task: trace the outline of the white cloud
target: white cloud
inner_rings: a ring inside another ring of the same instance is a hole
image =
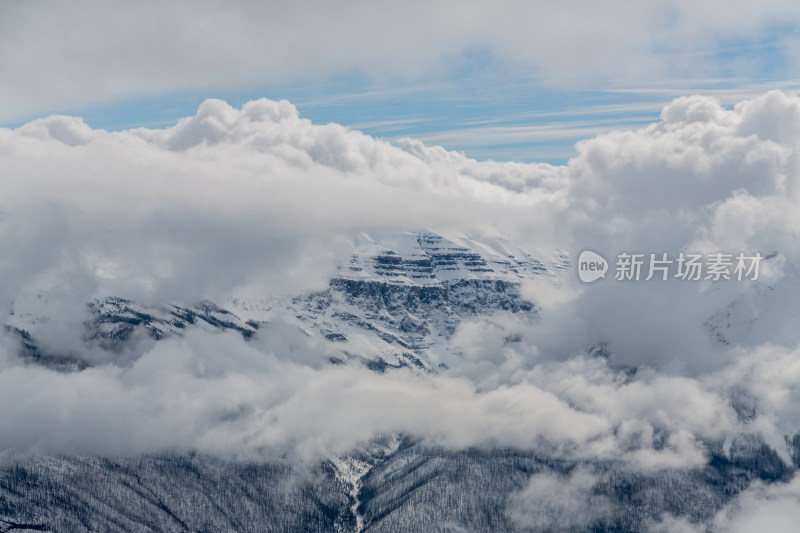
[[[785,484],[779,483],[771,485],[756,483],[741,494],[722,510],[715,519],[713,525],[713,531],[729,531],[733,533],[754,533],[766,530],[777,533],[788,533],[796,530],[797,522],[800,518],[800,480],[796,477],[790,482]]]
[[[0,11],[0,70],[5,74],[0,87],[0,116],[2,120],[120,98],[185,90],[221,90],[264,83],[325,79],[344,72],[361,71],[375,78],[431,78],[462,54],[475,49],[489,50],[502,63],[534,72],[548,81],[596,79],[635,82],[653,79],[705,77],[719,69],[718,49],[731,40],[756,46],[767,36],[774,38],[774,25],[797,24],[800,14],[795,3],[784,0],[765,2],[639,2],[530,2],[414,2],[376,4],[354,0],[332,4],[314,0],[286,5],[240,0],[233,2],[112,2],[88,0],[67,4],[50,0],[46,2],[4,2]],[[784,55],[789,64],[798,57],[790,38],[775,41],[772,52]],[[760,73],[761,65],[739,61],[735,69],[725,60],[728,71],[720,74]]]
[[[610,516],[611,502],[607,497],[593,494],[592,490],[598,480],[589,470],[577,469],[564,477],[549,473],[542,473],[533,475],[524,490],[512,495],[506,508],[506,512],[513,524],[525,530],[542,531],[574,531],[590,529],[593,523]]]
[[[797,153],[800,131],[771,124],[782,117],[791,123],[799,98],[774,92],[725,110],[708,97],[679,99],[664,110],[662,121],[636,131],[603,135],[580,144],[578,156],[565,167],[477,161],[408,139],[395,146],[333,124],[320,126],[303,119],[289,103],[258,100],[238,110],[213,99],[172,128],[111,133],[88,128],[79,118],[44,118],[13,131],[0,128],[0,181],[1,308],[4,314],[47,311],[48,321],[37,324],[37,337],[48,352],[79,354],[102,364],[109,354],[88,352],[81,327],[86,303],[96,296],[128,296],[143,301],[222,299],[235,293],[298,293],[323,286],[350,249],[348,238],[358,231],[395,231],[416,227],[504,235],[530,250],[575,249],[663,251],[728,248],[780,253],[785,262],[797,263]],[[291,446],[305,455],[344,450],[377,432],[406,432],[444,446],[536,446],[569,457],[616,461],[638,470],[685,468],[705,462],[705,443],[739,431],[762,431],[776,447],[800,420],[791,364],[797,351],[791,346],[737,350],[713,346],[702,321],[751,286],[744,284],[647,283],[622,285],[607,280],[587,288],[567,274],[557,294],[534,285],[523,290],[541,305],[542,322],[531,326],[502,315],[463,323],[451,346],[465,355],[463,365],[435,378],[402,371],[379,376],[363,369],[324,365],[325,348],[276,321],[249,344],[235,336],[199,332],[155,345],[143,343],[119,365],[108,363],[70,375],[22,365],[5,348],[0,376],[3,427],[24,426],[0,439],[2,450],[137,452],[189,446],[219,453]],[[732,390],[745,390],[757,405],[758,417],[744,428],[728,402]],[[575,355],[605,341],[611,360]],[[766,276],[762,288],[782,275],[781,262]],[[626,364],[639,367],[634,377],[618,370]]]

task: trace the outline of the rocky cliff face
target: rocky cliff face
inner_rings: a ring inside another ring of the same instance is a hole
[[[362,235],[357,241],[356,250],[350,261],[331,282],[328,290],[292,300],[291,305],[296,317],[332,342],[337,343],[338,358],[345,360],[355,357],[365,360],[376,368],[411,365],[429,370],[450,366],[458,356],[440,349],[464,319],[501,311],[511,312],[528,323],[538,320],[538,310],[520,295],[521,283],[542,276],[554,277],[559,268],[564,268],[564,257],[546,263],[505,243],[496,241],[480,242],[462,237],[449,239],[431,232],[418,232],[378,239]]]

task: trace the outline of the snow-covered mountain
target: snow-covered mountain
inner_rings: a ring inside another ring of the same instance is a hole
[[[88,303],[92,318],[86,324],[86,340],[107,350],[116,351],[138,334],[145,334],[155,340],[182,333],[191,328],[236,330],[249,337],[263,324],[278,319],[292,324],[323,341],[333,361],[363,360],[373,368],[412,366],[430,371],[451,366],[458,361],[458,355],[443,348],[463,319],[507,310],[530,324],[537,320],[538,312],[534,305],[520,296],[521,283],[544,276],[556,281],[557,274],[568,267],[568,257],[560,253],[538,258],[502,239],[472,239],[465,236],[445,236],[426,231],[378,236],[359,235],[355,240],[354,252],[348,264],[342,265],[326,290],[285,299],[233,298],[221,303],[204,302],[192,305],[168,302],[142,304],[110,295]],[[46,305],[32,312],[16,311],[7,325],[17,331],[24,343],[28,355],[56,364],[55,354],[43,354],[36,348],[36,329],[47,326]]]
[[[538,259],[502,240],[475,240],[464,237],[446,237],[429,232],[411,232],[379,238],[362,235],[357,238],[355,252],[347,265],[341,268],[327,290],[293,299],[288,306],[300,324],[313,330],[335,345],[331,347],[332,357],[338,360],[363,359],[375,368],[409,366],[430,370],[452,366],[458,356],[442,348],[463,319],[506,310],[529,322],[537,321],[537,309],[519,294],[522,282],[542,276],[554,277],[557,271],[564,268],[566,257]],[[230,302],[233,312],[252,321],[265,320],[269,315],[260,315],[258,302],[239,301]]]
[[[381,435],[351,452],[309,462],[287,457],[254,461],[180,452],[132,457],[48,456],[18,458],[0,467],[0,530],[97,531],[427,531],[529,531],[559,515],[563,531],[644,531],[671,515],[689,524],[704,524],[754,482],[775,483],[791,479],[800,466],[800,436],[787,435],[781,451],[756,431],[747,431],[723,440],[709,440],[707,463],[689,468],[630,469],[617,459],[567,459],[510,447],[451,449],[400,434]],[[114,358],[134,342],[158,343],[196,328],[213,331],[231,330],[248,340],[270,332],[277,322],[319,342],[330,364],[364,365],[378,373],[405,366],[424,374],[437,374],[464,361],[450,341],[463,321],[503,312],[535,326],[542,312],[522,295],[524,283],[543,280],[556,286],[570,267],[565,253],[531,254],[502,239],[483,239],[421,231],[387,235],[357,235],[349,262],[342,265],[325,290],[285,299],[231,298],[222,302],[135,302],[110,295],[86,303],[89,318],[84,324],[84,342]],[[707,321],[708,331],[721,342],[743,343],[749,335],[768,335],[789,326],[785,316],[779,324],[769,312],[776,298],[793,298],[797,277],[790,272],[774,287],[760,288],[753,296],[735,301]],[[47,305],[19,302],[6,326],[18,336],[20,352],[31,362],[63,372],[80,371],[95,362],[44,350],[36,335],[48,326]],[[598,511],[574,513],[556,498],[528,508],[521,519],[515,506],[534,475],[577,480],[568,497],[578,495]],[[732,397],[731,405],[745,426],[755,418],[756,408],[746,395]],[[580,473],[590,469],[594,480],[590,490],[580,486]],[[657,448],[667,446],[668,434],[651,436]],[[636,369],[622,369],[618,380],[626,381]],[[588,351],[591,356],[609,356],[602,350]]]
[[[480,532],[543,530],[535,524],[559,524],[554,531],[649,531],[668,515],[699,526],[710,521],[721,508],[754,482],[779,483],[792,479],[800,459],[800,440],[792,442],[794,464],[786,464],[761,439],[742,436],[725,453],[720,445],[713,446],[707,465],[686,470],[668,469],[652,472],[633,472],[613,462],[585,463],[553,460],[530,451],[510,449],[469,449],[456,451],[430,447],[409,439],[384,438],[348,456],[312,463],[288,460],[228,460],[201,454],[173,454],[112,458],[77,456],[22,458],[0,468],[0,526],[1,530],[34,530],[74,532],[228,531],[325,532],[471,531]],[[530,525],[515,519],[516,498],[535,474],[569,479],[588,467],[598,480],[587,495],[594,508],[573,508],[572,492],[538,500],[526,508]]]

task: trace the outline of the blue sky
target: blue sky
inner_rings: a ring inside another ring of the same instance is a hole
[[[8,74],[0,83],[0,124],[10,128],[52,113],[82,116],[91,127],[115,130],[137,127],[165,127],[194,112],[205,98],[221,98],[236,106],[260,97],[291,100],[303,116],[320,123],[337,122],[389,140],[409,136],[464,153],[473,158],[562,164],[575,154],[574,143],[612,129],[639,127],[658,119],[660,108],[675,97],[690,94],[714,94],[727,106],[775,87],[790,91],[797,89],[800,12],[790,3],[772,2],[757,10],[737,1],[699,9],[686,2],[642,2],[649,8],[630,11],[625,3],[609,2],[595,23],[584,2],[567,2],[576,9],[560,11],[547,3],[500,3],[494,12],[483,12],[481,4],[440,2],[436,8],[418,7],[420,18],[472,7],[472,16],[446,18],[424,25],[414,17],[414,6],[370,11],[363,2],[341,2],[342,10],[317,16],[311,1],[308,10],[287,13],[242,0],[229,6],[176,2],[164,7],[145,2],[140,9],[115,3],[81,2],[87,11],[67,10],[58,2],[40,2],[37,9],[13,1],[0,6],[0,43],[8,54],[0,55],[0,70]],[[289,33],[271,38],[268,23]],[[513,20],[532,20],[530,28]],[[358,13],[364,13],[361,22],[351,22]]]

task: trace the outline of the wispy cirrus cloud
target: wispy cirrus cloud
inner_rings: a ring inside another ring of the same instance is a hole
[[[334,121],[348,125],[407,119],[433,119],[425,128],[410,124],[400,135],[449,132],[465,121],[486,119],[487,112],[499,115],[509,110],[540,112],[610,90],[615,94],[601,103],[612,103],[623,93],[632,106],[646,93],[654,110],[674,96],[698,91],[708,94],[708,80],[728,82],[741,100],[742,88],[762,79],[768,90],[796,77],[799,9],[790,1],[698,3],[682,1],[596,4],[577,0],[565,3],[504,1],[490,6],[480,2],[373,4],[357,1],[338,2],[335,8],[323,2],[308,1],[280,7],[247,0],[224,4],[213,2],[130,3],[82,0],[78,8],[57,2],[5,2],[0,9],[0,71],[0,123],[17,123],[52,112],[81,112],[93,125],[112,128],[165,123],[187,113],[210,94],[241,103],[262,95],[291,99],[318,122]],[[473,149],[453,139],[449,149]],[[518,159],[530,160],[532,155],[517,151]],[[670,86],[678,93],[663,92]]]

